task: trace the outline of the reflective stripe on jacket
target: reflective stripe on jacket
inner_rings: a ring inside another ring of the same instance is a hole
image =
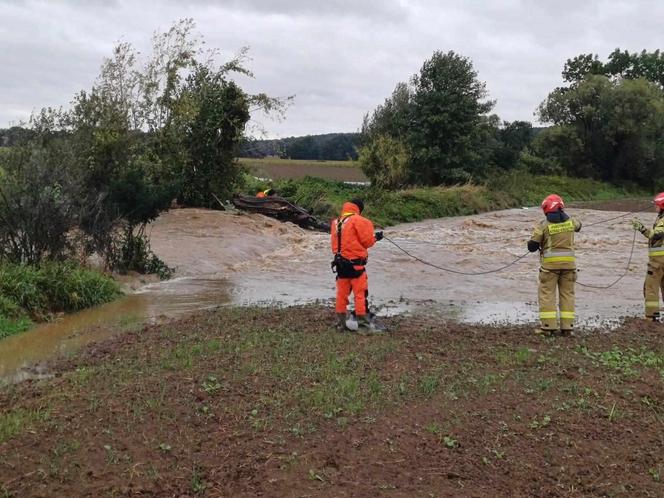
[[[353,203],[348,202],[343,205],[341,216],[331,222],[331,244],[332,252],[336,253],[338,249],[337,228],[336,230],[338,220],[342,219],[341,240],[341,252],[343,257],[350,260],[363,259],[368,259],[368,248],[372,247],[376,242],[373,223],[360,215],[359,208]]]
[[[540,245],[540,250],[541,264],[542,268],[550,270],[567,269],[576,269],[576,259],[574,251],[574,234],[581,229],[581,223],[574,218],[570,218],[565,221],[558,223],[552,223],[546,220],[542,221],[534,230],[531,240],[538,242]]]
[[[656,220],[652,229],[646,229],[641,233],[648,238],[649,252],[649,258],[657,262],[664,263],[664,213],[661,213]]]

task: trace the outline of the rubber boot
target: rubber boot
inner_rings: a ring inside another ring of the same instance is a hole
[[[361,331],[367,333],[380,333],[385,331],[385,328],[376,323],[373,316],[369,315],[362,315],[357,317],[360,332]]]
[[[347,330],[346,323],[346,313],[336,313],[336,315],[335,328],[339,331],[345,331]]]
[[[370,328],[371,324],[368,316],[366,315],[356,315],[357,325],[358,323],[358,330],[366,332],[370,330]]]
[[[542,337],[550,337],[554,335],[558,331],[554,329],[547,329],[539,327],[538,327],[533,330],[535,336]]]

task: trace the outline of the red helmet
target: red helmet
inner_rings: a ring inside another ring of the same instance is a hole
[[[564,208],[564,203],[561,197],[556,194],[551,194],[544,199],[541,206],[545,214],[552,213]]]
[[[660,192],[662,193],[657,194],[653,200],[653,202],[660,210],[664,210],[664,192]]]

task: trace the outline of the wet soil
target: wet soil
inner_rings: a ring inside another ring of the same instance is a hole
[[[0,492],[7,496],[405,496],[663,496],[664,459],[663,325],[632,320],[610,333],[595,331],[571,338],[537,338],[528,327],[473,326],[440,319],[395,317],[384,320],[391,332],[378,336],[361,336],[333,331],[331,310],[319,306],[284,309],[225,308],[130,332],[88,347],[81,355],[54,365],[55,379],[24,382],[0,391]]]

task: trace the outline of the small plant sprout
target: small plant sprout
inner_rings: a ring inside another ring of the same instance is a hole
[[[443,437],[443,442],[447,448],[454,449],[452,448],[457,448],[459,445],[458,441],[451,436],[448,435]]]

